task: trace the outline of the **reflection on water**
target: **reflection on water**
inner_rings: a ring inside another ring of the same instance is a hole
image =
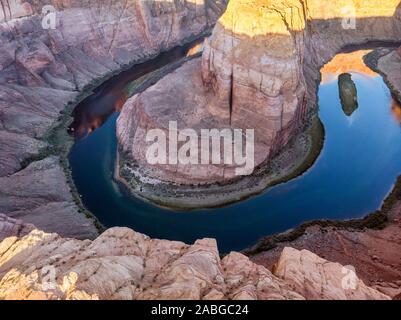
[[[88,106],[77,110],[74,114],[74,121],[70,127],[69,132],[74,134],[75,138],[82,138],[91,133],[102,126],[112,113],[120,111],[122,107],[128,98],[125,92],[121,89],[124,86],[116,88],[102,95],[95,94],[79,106]],[[91,101],[97,101],[94,103]]]
[[[256,197],[226,207],[209,210],[200,210],[188,212],[176,212],[159,208],[136,198],[128,196],[116,186],[112,179],[117,146],[115,131],[115,124],[118,114],[114,113],[102,126],[84,139],[78,140],[73,147],[69,158],[75,183],[84,203],[90,211],[94,213],[106,227],[119,226],[127,226],[155,238],[178,240],[190,243],[197,239],[207,237],[216,238],[221,251],[239,250],[251,246],[261,237],[292,228],[306,221],[325,218],[334,219],[344,219],[360,217],[379,208],[401,171],[401,127],[399,123],[399,105],[395,108],[389,91],[381,77],[367,70],[362,63],[362,52],[341,56],[342,61],[347,61],[347,67],[342,67],[335,57],[333,65],[326,65],[322,73],[325,78],[330,73],[333,81],[323,81],[319,89],[319,115],[325,127],[326,136],[323,149],[315,164],[301,176],[286,183],[271,188],[266,192]],[[338,73],[350,72],[358,90],[359,108],[348,117],[344,113],[341,106],[337,81]],[[97,99],[94,97],[92,101],[95,112]],[[106,89],[101,97],[107,96]],[[109,110],[115,110],[114,103]]]
[[[391,108],[393,115],[397,122],[398,121],[401,125],[401,107],[400,103],[395,99],[397,98],[392,98],[391,104]]]
[[[358,50],[353,52],[347,53],[341,53],[337,54],[334,58],[321,69],[322,79],[322,84],[328,83],[332,81],[336,81],[338,76],[343,73],[352,72],[356,73],[363,74],[370,77],[376,77],[378,74],[369,68],[363,61],[363,57],[367,54],[373,50],[368,49],[366,50]]]
[[[188,57],[196,54],[202,51],[203,49],[203,43],[198,43],[198,44],[194,46],[187,52],[186,56]]]
[[[169,51],[161,54],[155,59],[134,66],[130,69],[119,74],[106,82],[95,90],[93,94],[81,102],[75,109],[73,113],[74,120],[69,129],[69,133],[74,135],[76,139],[83,138],[97,129],[115,112],[119,112],[128,98],[125,89],[128,84],[136,79],[184,57],[193,55],[197,53],[202,49],[203,39],[199,39],[181,47],[176,47]]]

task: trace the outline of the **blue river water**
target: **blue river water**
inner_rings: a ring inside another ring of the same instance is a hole
[[[119,226],[126,226],[155,238],[178,240],[191,243],[197,239],[205,237],[216,238],[221,252],[239,250],[252,246],[261,237],[286,230],[307,221],[318,219],[345,219],[361,217],[379,208],[401,172],[401,124],[394,115],[394,104],[389,90],[380,76],[349,70],[357,87],[359,108],[350,116],[346,116],[341,107],[336,74],[331,80],[320,85],[318,93],[319,101],[319,116],[325,128],[326,135],[323,149],[315,164],[302,175],[288,182],[270,188],[263,193],[244,201],[221,208],[183,212],[177,212],[157,207],[123,193],[112,179],[117,144],[115,130],[117,112],[113,113],[102,126],[83,138],[77,140],[69,156],[74,181],[85,205],[106,227]]]

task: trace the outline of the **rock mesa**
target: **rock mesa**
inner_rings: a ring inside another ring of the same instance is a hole
[[[204,43],[203,57],[189,62],[144,92],[134,96],[126,104],[118,121],[117,132],[125,167],[137,165],[146,169],[141,174],[158,180],[186,184],[194,184],[234,179],[234,170],[228,165],[158,165],[149,165],[145,158],[146,145],[145,136],[148,129],[156,128],[167,130],[169,121],[178,121],[178,129],[187,128],[238,128],[255,130],[255,164],[258,165],[270,159],[286,146],[290,140],[308,124],[308,120],[316,111],[316,91],[320,78],[319,69],[345,46],[364,43],[375,40],[392,41],[401,37],[401,10],[398,0],[381,1],[377,0],[356,0],[351,8],[349,1],[293,0],[231,0],[223,16],[218,20],[211,37]]]

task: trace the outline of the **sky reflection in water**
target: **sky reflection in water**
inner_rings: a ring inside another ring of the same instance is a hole
[[[117,113],[113,114],[101,127],[77,142],[71,150],[70,159],[74,180],[87,208],[95,214],[106,227],[119,226],[127,226],[152,237],[184,241],[190,243],[199,238],[206,237],[217,238],[220,250],[224,252],[243,249],[254,244],[260,238],[270,234],[287,230],[305,221],[324,218],[341,219],[360,217],[379,208],[401,171],[401,146],[400,111],[399,106],[395,107],[389,91],[381,78],[363,65],[361,52],[347,54],[338,60],[334,59],[331,65],[327,66],[319,92],[320,117],[325,126],[326,136],[324,147],[316,163],[303,175],[287,183],[276,186],[260,195],[239,203],[222,208],[187,212],[176,212],[159,208],[135,198],[123,194],[111,179],[116,149],[115,124]],[[343,113],[339,99],[337,79],[338,73],[350,71],[357,87],[359,107],[349,118]],[[107,94],[105,100],[92,99],[91,105],[95,108],[100,104],[107,103]],[[93,125],[98,128],[98,121]]]

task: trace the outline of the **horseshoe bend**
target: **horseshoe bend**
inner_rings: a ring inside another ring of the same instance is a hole
[[[358,3],[356,10],[356,28],[343,27],[349,14],[345,10],[347,3],[326,4],[320,1],[232,1],[214,28],[212,36],[205,41],[202,57],[193,59],[165,77],[152,87],[133,97],[125,104],[117,124],[117,133],[120,149],[121,176],[130,182],[135,189],[138,180],[169,182],[184,185],[201,185],[215,182],[226,183],[236,178],[235,166],[209,163],[208,165],[174,164],[150,165],[146,158],[147,145],[146,134],[149,129],[156,128],[168,131],[170,119],[178,122],[178,128],[192,128],[196,130],[218,128],[239,128],[243,130],[251,128],[255,130],[254,160],[256,168],[261,165],[266,168],[271,159],[287,146],[291,140],[311,126],[317,110],[316,95],[320,77],[320,68],[345,46],[378,40],[391,41],[400,37],[399,10],[398,1],[392,1],[379,5],[371,1]],[[158,185],[148,187],[150,192],[143,191],[146,187],[139,182],[141,191],[135,190],[141,195],[153,199]],[[296,167],[313,146],[307,145],[303,151],[291,159]],[[228,201],[240,196],[229,187]],[[190,200],[183,202],[190,207],[193,200],[189,194]],[[192,194],[192,190],[182,187],[185,193]],[[207,198],[201,205],[210,204],[211,200]],[[258,184],[253,179],[250,184]],[[255,192],[251,186],[249,193]]]
[[[398,299],[401,294],[401,174],[399,137],[401,129],[401,4],[399,0],[320,1],[316,0],[166,0],[38,1],[0,0],[0,299],[95,299],[294,300]],[[51,282],[43,285],[43,276]]]

